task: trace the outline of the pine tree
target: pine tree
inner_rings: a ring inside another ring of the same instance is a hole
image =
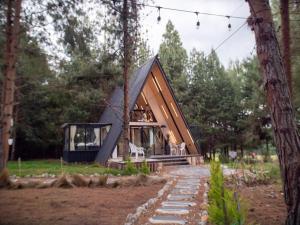
[[[159,53],[160,61],[172,87],[177,98],[180,104],[183,104],[184,101],[186,101],[186,95],[188,82],[187,75],[186,66],[188,62],[188,59],[186,51],[183,47],[178,31],[177,31],[171,21],[168,21],[165,32],[163,35],[163,39],[159,49]]]

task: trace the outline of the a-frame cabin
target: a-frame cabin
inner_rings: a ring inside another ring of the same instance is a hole
[[[200,152],[195,143],[183,114],[176,100],[173,92],[157,56],[149,60],[142,66],[131,76],[129,84],[129,98],[130,120],[130,141],[137,146],[141,146],[148,150],[148,155],[161,155],[165,154],[165,144],[168,135],[169,140],[175,144],[186,143],[186,154],[199,154]],[[122,156],[122,143],[123,109],[123,89],[119,86],[113,93],[104,112],[101,117],[99,123],[102,124],[110,124],[110,129],[105,135],[95,160],[101,163],[106,163],[112,154]]]

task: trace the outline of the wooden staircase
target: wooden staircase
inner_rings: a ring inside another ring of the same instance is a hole
[[[185,165],[189,165],[189,163],[186,158],[186,156],[182,156],[160,155],[156,155],[149,157],[152,159],[154,159],[158,161],[163,163],[163,166],[170,166]]]

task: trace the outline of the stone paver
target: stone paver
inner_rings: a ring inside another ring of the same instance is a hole
[[[186,220],[179,218],[181,217],[175,216],[171,216],[167,215],[165,216],[159,215],[161,216],[154,216],[149,219],[150,222],[154,224],[182,224],[182,225],[186,224]]]
[[[209,176],[209,169],[201,167],[181,166],[169,172],[170,176],[174,177],[177,181],[175,185],[167,196],[167,199],[163,201],[159,207],[155,211],[155,215],[149,218],[149,222],[153,224],[186,224],[190,222],[189,216],[193,207],[196,207],[197,203],[195,199],[198,195],[204,193],[199,193],[200,187],[204,184],[201,184],[201,178]],[[200,221],[194,221],[193,224],[198,224]]]
[[[171,194],[167,196],[168,200],[180,201],[181,200],[192,200],[194,197],[194,195],[182,194]]]
[[[195,206],[196,204],[195,202],[185,201],[166,201],[162,202],[162,205],[165,206]]]
[[[189,209],[185,207],[163,206],[162,207],[157,209],[156,212],[164,214],[168,214],[177,215],[187,214],[189,213]]]

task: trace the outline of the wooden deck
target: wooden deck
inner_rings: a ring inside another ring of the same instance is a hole
[[[137,168],[140,168],[145,160],[146,160],[151,172],[155,172],[161,170],[163,167],[168,166],[192,165],[195,166],[200,165],[204,163],[203,158],[201,155],[197,154],[195,155],[186,155],[180,156],[176,155],[170,156],[172,155],[155,155],[148,157],[150,158],[145,158],[139,157],[136,161],[135,157],[131,158],[133,163],[134,163]],[[121,159],[123,158],[119,158],[115,159],[110,159],[107,164],[108,167],[112,168],[121,169],[121,170],[125,168],[126,164],[127,163]]]

